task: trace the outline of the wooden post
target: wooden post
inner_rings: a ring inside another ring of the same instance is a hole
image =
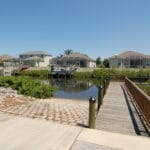
[[[101,106],[103,103],[103,97],[104,97],[103,95],[104,91],[103,93],[104,89],[104,88],[101,84]]]
[[[106,81],[106,89],[108,88],[109,84],[109,78],[108,78],[104,81]],[[105,91],[106,94],[106,90]]]
[[[98,104],[97,111],[99,111],[99,109],[103,102],[102,99],[103,101],[103,86],[101,85],[102,86],[98,86]]]
[[[106,90],[108,87],[108,77],[106,80]]]
[[[110,79],[110,78],[108,78],[108,85],[109,87]]]
[[[103,90],[103,97],[105,95],[106,91],[106,80],[104,80],[103,85],[104,89]]]
[[[96,99],[93,97],[92,96],[89,100],[89,128],[91,128],[95,129],[96,113]]]

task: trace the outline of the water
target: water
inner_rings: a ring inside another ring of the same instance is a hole
[[[97,100],[98,94],[98,89],[96,83],[94,83],[91,81],[82,81],[70,80],[56,79],[52,79],[54,80],[49,80],[49,85],[51,85],[55,87],[56,87],[56,91],[54,95],[54,97],[59,98],[75,99],[84,100],[90,100],[88,99],[92,96],[96,98]]]

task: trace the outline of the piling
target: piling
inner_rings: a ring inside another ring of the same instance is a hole
[[[99,111],[100,107],[103,103],[103,86],[101,85],[99,86],[98,87],[98,100],[97,111]]]
[[[89,100],[89,128],[95,129],[96,115],[96,99],[93,97],[92,96]]]

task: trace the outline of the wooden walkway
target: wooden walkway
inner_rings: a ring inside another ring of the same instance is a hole
[[[122,82],[111,82],[108,88],[103,100],[103,104],[101,107],[97,116],[96,125],[96,129],[118,133],[133,135],[143,135],[144,132],[144,135],[148,136],[144,127],[140,119],[137,114],[135,109],[132,104],[127,93],[124,88],[124,83]]]

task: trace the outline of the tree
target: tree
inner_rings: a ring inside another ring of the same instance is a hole
[[[99,56],[96,60],[96,65],[99,66],[101,65],[101,58]]]
[[[53,63],[54,61],[57,65],[61,65],[61,61],[62,63],[61,58],[64,56],[61,54],[58,56],[54,59],[53,58]]]
[[[63,54],[68,55],[73,53],[73,50],[69,49],[68,49],[63,52],[65,53]]]
[[[109,60],[108,59],[104,59],[103,64],[106,68],[109,68]]]

